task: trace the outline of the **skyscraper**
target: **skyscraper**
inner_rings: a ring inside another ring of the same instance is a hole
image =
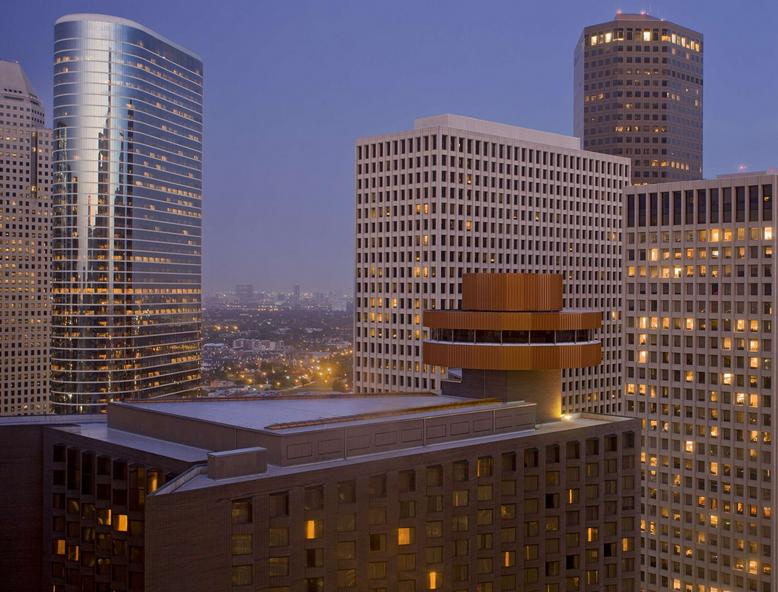
[[[201,269],[202,109],[202,63],[197,56],[137,23],[112,16],[79,14],[62,17],[55,25],[53,237],[52,401],[57,412],[94,412],[109,400],[197,394],[201,376]]]
[[[49,253],[51,134],[45,127],[43,107],[19,64],[0,60],[0,187],[0,415],[44,413],[49,410],[49,346],[50,334]]]
[[[583,147],[588,150],[632,158],[632,184],[643,184],[702,178],[703,152],[703,35],[688,28],[644,14],[619,14],[612,21],[586,27],[577,43],[574,54],[574,134],[583,139]]]
[[[356,253],[354,384],[356,392],[409,391],[438,390],[447,371],[423,363],[421,345],[428,332],[422,322],[423,310],[454,310],[461,305],[460,281],[463,274],[480,271],[562,273],[565,278],[565,306],[603,311],[604,323],[595,335],[602,341],[603,362],[595,368],[576,368],[563,371],[563,411],[587,410],[608,413],[617,411],[621,387],[621,193],[629,178],[628,159],[583,151],[577,138],[454,115],[443,115],[416,120],[414,130],[358,140],[356,147]]]
[[[689,590],[776,590],[775,570],[778,538],[775,526],[776,470],[773,418],[776,414],[774,345],[777,339],[775,321],[777,293],[775,268],[778,173],[724,175],[716,179],[632,188],[625,195],[624,263],[625,267],[625,382],[624,413],[643,420],[643,561],[646,590]]]

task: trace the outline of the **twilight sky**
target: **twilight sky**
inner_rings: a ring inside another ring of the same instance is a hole
[[[721,0],[624,0],[493,1],[415,0],[260,1],[256,0],[3,0],[0,23],[0,58],[20,61],[51,114],[53,22],[61,15],[74,12],[99,12],[133,19],[202,55],[205,66],[205,131],[204,280],[206,293],[231,289],[234,283],[252,283],[262,290],[290,290],[294,283],[306,290],[351,291],[353,279],[353,142],[357,137],[409,129],[415,117],[451,112],[567,134],[572,131],[572,52],[583,26],[611,19],[618,8],[628,13],[643,10],[701,31],[705,35],[704,156],[705,177],[732,171],[743,163],[752,171],[778,166],[778,44],[778,1],[725,2]]]

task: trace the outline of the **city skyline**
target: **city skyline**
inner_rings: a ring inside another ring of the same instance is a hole
[[[0,55],[23,64],[49,112],[51,108],[51,25],[62,13],[78,11],[104,12],[137,20],[200,53],[212,72],[205,90],[206,137],[204,280],[206,295],[225,290],[244,280],[271,291],[302,283],[317,291],[339,290],[353,282],[353,142],[357,137],[392,131],[418,115],[451,112],[564,134],[572,133],[572,90],[573,50],[583,26],[612,19],[617,9],[632,13],[648,8],[654,16],[685,24],[705,34],[705,177],[735,171],[743,163],[752,171],[771,167],[778,143],[776,110],[769,101],[778,83],[771,77],[762,77],[760,65],[778,57],[778,50],[769,43],[770,24],[778,19],[778,7],[764,1],[751,4],[757,8],[734,13],[722,2],[597,4],[566,3],[528,7],[501,3],[490,4],[471,14],[465,3],[413,6],[413,19],[399,18],[411,5],[372,6],[340,5],[338,9],[308,4],[259,8],[237,3],[222,12],[187,10],[187,20],[178,19],[183,3],[134,2],[131,10],[117,1],[34,5],[10,2],[6,23],[24,22],[26,26],[9,28],[0,39]],[[229,34],[230,50],[203,40]],[[260,175],[258,183],[246,183],[241,172],[251,170]],[[542,60],[527,59],[540,44],[547,49]],[[554,36],[535,23],[554,23]],[[245,53],[246,59],[229,62],[233,51]],[[528,79],[542,83],[528,90],[522,82]],[[239,75],[238,68],[250,70],[252,76]],[[482,60],[483,55],[499,56],[494,60]],[[759,57],[749,66],[747,57]],[[727,9],[728,19],[718,18]]]

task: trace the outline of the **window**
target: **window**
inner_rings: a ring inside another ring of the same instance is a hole
[[[322,521],[320,520],[310,519],[305,522],[305,538],[309,540],[320,538],[322,534]]]
[[[244,499],[242,500],[235,500],[232,502],[231,513],[232,524],[237,524],[252,523],[252,504],[250,500]]]
[[[246,555],[252,553],[252,534],[233,534],[231,537],[231,551],[233,555]]]
[[[383,533],[374,533],[369,535],[369,545],[370,551],[384,551],[386,547],[386,535]]]
[[[269,530],[268,543],[270,547],[288,546],[288,535],[288,528],[282,527],[271,527]]]
[[[323,508],[323,487],[320,486],[305,488],[304,493],[305,510],[317,510]]]
[[[336,551],[338,559],[353,559],[355,556],[355,541],[342,541],[337,543]]]
[[[369,478],[368,489],[370,496],[375,497],[386,497],[386,475],[377,475]]]
[[[253,581],[253,570],[251,565],[242,565],[238,566],[233,566],[232,571],[231,582],[233,586],[239,586],[252,585]]]
[[[409,545],[414,543],[415,528],[411,527],[398,527],[397,539],[398,545]]]
[[[126,514],[117,514],[114,518],[113,522],[115,530],[119,532],[127,532],[128,528],[128,518]]]
[[[339,482],[337,486],[338,502],[341,503],[353,503],[355,500],[355,482],[353,481]]]
[[[289,512],[289,499],[288,492],[279,493],[269,495],[270,515],[272,517],[288,516]]]
[[[477,477],[487,477],[493,475],[493,461],[492,457],[486,456],[488,457],[478,457],[476,465],[476,473]]]
[[[310,568],[314,568],[323,566],[324,555],[324,551],[320,548],[314,549],[306,549],[306,567]]]
[[[268,576],[289,576],[289,558],[284,556],[285,557],[268,557]]]
[[[467,506],[469,502],[469,490],[454,490],[452,496],[452,503],[454,507],[460,507]]]
[[[347,513],[345,514],[339,514],[337,520],[337,528],[338,532],[347,532],[355,530],[355,514],[351,513]]]
[[[469,470],[467,461],[458,461],[453,464],[453,472],[454,480],[460,482],[469,480]]]

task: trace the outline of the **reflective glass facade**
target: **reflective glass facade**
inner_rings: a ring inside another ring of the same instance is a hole
[[[54,117],[54,164],[52,244],[53,265],[52,400],[55,411],[71,413],[97,411],[109,400],[142,399],[166,395],[184,396],[197,394],[201,378],[202,62],[195,56],[132,21],[98,15],[74,15],[60,19],[55,26]]]

